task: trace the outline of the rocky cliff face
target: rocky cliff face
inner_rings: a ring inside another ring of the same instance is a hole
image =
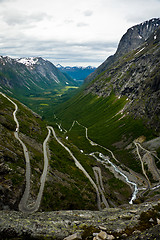
[[[157,28],[160,27],[160,18],[155,18],[148,21],[146,21],[142,23],[132,27],[129,29],[127,31],[123,36],[121,39],[116,52],[116,56],[118,57],[123,55],[137,48],[144,43]]]
[[[95,72],[88,76],[85,80],[85,82],[89,82],[93,80],[97,76],[111,66],[114,62],[118,60],[118,58],[127,53],[139,47],[145,42],[154,31],[160,27],[160,18],[156,18],[149,20],[142,23],[134,26],[129,29],[128,30],[122,37],[119,43],[116,53],[108,58],[107,58],[105,62],[97,68]]]

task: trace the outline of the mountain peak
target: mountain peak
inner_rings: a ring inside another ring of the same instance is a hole
[[[160,18],[154,18],[136,25],[128,29],[127,31],[122,37],[119,43],[118,48],[116,52],[116,56],[121,56],[137,48],[146,41],[153,32],[159,27],[160,27]]]
[[[26,58],[20,58],[16,60],[18,61],[16,62],[21,63],[27,66],[32,66],[38,63],[39,60],[43,58],[35,57],[28,57]]]
[[[131,51],[136,49],[146,42],[149,37],[160,27],[160,18],[155,18],[151,19],[131,27],[127,31],[122,37],[118,45],[118,47],[116,52],[114,55],[110,56],[97,68],[95,72],[89,75],[85,80],[85,82],[89,82],[96,78],[97,75],[106,70],[116,61],[122,56],[130,52]]]
[[[38,61],[38,59],[33,57],[29,57],[27,58],[23,58],[17,59],[17,62],[21,63],[27,66],[31,66],[37,63]]]
[[[56,67],[58,68],[62,68],[64,67],[60,64],[57,64]]]

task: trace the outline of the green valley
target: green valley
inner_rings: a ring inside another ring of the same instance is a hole
[[[94,71],[89,67],[92,72],[85,80],[83,85],[66,74],[70,68],[66,66],[64,74],[50,62],[40,57],[34,57],[15,59],[0,56],[0,211],[0,234],[4,240],[13,239],[50,239],[69,240],[80,239],[84,240],[127,239],[143,239],[141,232],[149,227],[159,229],[160,220],[159,205],[155,206],[160,198],[160,47],[160,19],[156,18],[131,27],[122,37],[115,54],[111,56]],[[86,12],[86,16],[90,16],[91,12]],[[69,239],[68,234],[73,234]]]
[[[30,158],[31,172],[31,186],[30,201],[34,202],[39,190],[43,173],[44,143],[48,133],[47,149],[49,165],[40,209],[46,211],[64,209],[83,209],[100,210],[106,207],[112,207],[129,203],[145,201],[160,194],[159,189],[159,161],[160,156],[159,123],[159,111],[157,106],[159,94],[158,78],[159,74],[159,44],[160,32],[151,21],[154,26],[147,40],[134,43],[131,49],[127,48],[123,39],[137,32],[137,28],[141,29],[141,25],[135,26],[135,30],[129,30],[120,42],[118,49],[114,56],[105,61],[85,82],[81,88],[76,81],[64,75],[50,62],[41,58],[13,59],[6,57],[1,57],[0,80],[1,91],[7,95],[18,106],[17,117],[19,124],[19,128],[15,126],[13,119],[14,105],[9,102],[1,95],[1,153],[2,175],[1,179],[2,193],[1,208],[18,209],[18,204],[23,194],[25,187],[25,159],[20,142],[13,137],[19,133],[20,140],[25,144]],[[9,200],[5,206],[5,199],[9,190]],[[142,31],[142,35],[147,33]],[[11,153],[15,154],[14,158]]]

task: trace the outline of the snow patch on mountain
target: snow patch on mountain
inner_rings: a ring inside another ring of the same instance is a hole
[[[141,52],[146,48],[144,47],[138,51],[135,55],[139,54]]]
[[[16,62],[21,63],[27,66],[31,66],[35,65],[38,61],[38,58],[30,57],[28,58],[21,58],[16,60],[18,61]]]

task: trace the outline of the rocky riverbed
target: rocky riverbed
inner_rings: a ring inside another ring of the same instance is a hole
[[[151,239],[153,238],[147,238],[146,234],[149,235],[157,234],[153,239],[160,239],[158,238],[160,230],[160,201],[153,202],[149,202],[137,205],[126,205],[119,208],[112,208],[101,211],[84,211],[80,210],[47,212],[39,212],[29,215],[16,211],[0,211],[0,233],[1,239],[62,239],[66,238],[66,240],[79,239],[127,239]],[[99,238],[98,233],[102,232],[100,235],[104,236]],[[146,233],[143,232],[147,229]]]

